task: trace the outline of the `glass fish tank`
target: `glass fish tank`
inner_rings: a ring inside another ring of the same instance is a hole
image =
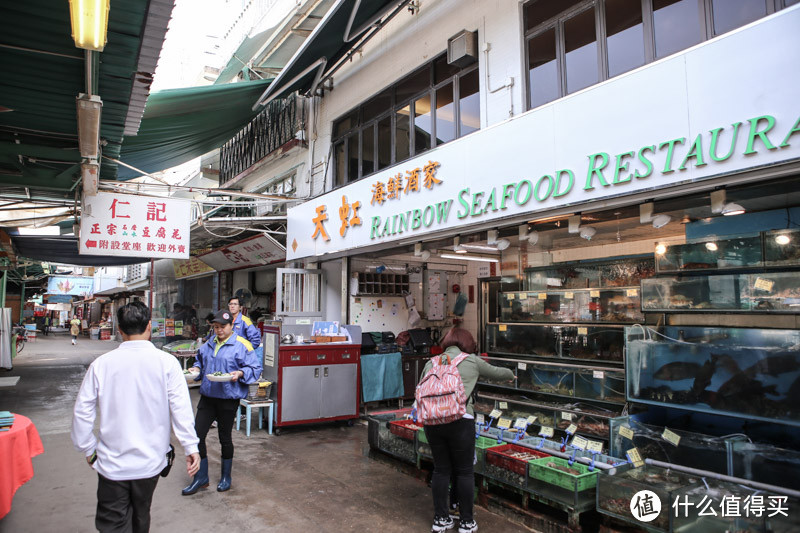
[[[713,436],[691,431],[680,430],[655,423],[645,423],[639,419],[644,418],[650,413],[631,415],[610,419],[610,429],[609,454],[616,457],[625,457],[626,452],[634,447],[638,449],[643,459],[652,459],[728,475],[728,439]],[[664,429],[668,429],[680,437],[679,446],[674,446],[663,439]]]
[[[709,237],[693,240],[684,244],[657,243],[655,250],[655,265],[657,273],[681,272],[753,267],[760,267],[763,263],[761,234],[750,234],[741,236],[723,237]]]
[[[784,229],[766,232],[763,234],[764,242],[764,262],[765,266],[796,266],[800,264],[800,231]]]
[[[517,376],[517,388],[532,391],[542,394],[555,395],[565,397],[573,397],[575,393],[575,376],[576,368],[545,362],[530,362],[526,363],[518,363]]]
[[[624,326],[614,325],[593,326],[572,324],[573,325],[515,324],[489,323],[486,327],[486,352],[497,355],[503,354],[542,357],[567,358],[601,362],[622,362],[625,339]]]
[[[628,327],[626,347],[627,397],[629,401],[794,425],[800,427],[800,330],[779,330],[743,328],[669,326],[663,332],[637,327]]]
[[[683,491],[697,487],[698,483],[702,486],[700,478],[680,472],[647,465],[636,468],[629,464],[618,468],[615,474],[599,475],[597,482],[597,510],[601,513],[652,531],[668,532],[675,531],[673,524],[674,515],[671,505],[677,495]],[[649,500],[636,497],[637,493],[644,490],[652,491],[657,495],[661,503],[661,507],[655,518],[646,523],[638,521],[631,512],[631,504],[636,505],[645,516],[652,511]]]
[[[499,315],[502,321],[511,322],[553,322],[566,323],[579,322],[595,323],[599,322],[616,323],[631,323],[640,322],[644,319],[640,309],[639,287],[634,287],[563,290],[544,290],[537,292],[506,292],[498,294]]]
[[[714,311],[735,312],[784,313],[800,313],[800,272],[774,272],[772,273],[716,275],[702,275],[653,278],[642,281],[642,309],[646,311],[674,311],[689,312],[693,311],[710,312]]]
[[[388,427],[389,421],[395,417],[370,417],[368,420],[369,443],[371,448],[387,454],[408,463],[416,464],[417,460],[417,453],[415,444],[415,440],[409,440],[401,438],[390,431]]]
[[[614,403],[624,404],[626,400],[625,393],[625,375],[624,370],[605,367],[589,368],[584,367],[576,371],[575,376],[575,397],[583,399]]]
[[[525,291],[539,291],[551,289],[559,290],[597,288],[638,286],[640,280],[654,275],[655,271],[654,260],[651,256],[612,261],[592,261],[556,264],[544,267],[533,267],[525,270]]]
[[[772,484],[800,491],[800,451],[756,442],[751,442],[745,439],[730,439],[729,447],[730,453],[731,475],[741,478],[759,482]],[[800,506],[795,509],[800,514]]]

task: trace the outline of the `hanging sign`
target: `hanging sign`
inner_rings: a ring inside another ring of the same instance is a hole
[[[286,256],[284,247],[268,235],[260,235],[214,250],[206,254],[198,256],[199,260],[218,271],[234,270],[243,268],[270,264],[284,261]]]
[[[79,251],[80,255],[123,256],[161,258],[189,258],[190,244],[190,202],[184,199],[152,197],[98,192],[95,196],[84,196],[80,230]]]
[[[184,260],[173,260],[173,267],[175,274],[175,279],[183,279],[198,276],[203,274],[215,272],[213,268],[209,266],[195,257],[191,257],[190,259]]]
[[[58,295],[63,295],[84,296],[89,297],[92,295],[94,286],[94,279],[90,277],[64,276],[49,276],[47,294]]]

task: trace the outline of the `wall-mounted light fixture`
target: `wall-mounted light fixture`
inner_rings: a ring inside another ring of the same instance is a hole
[[[734,202],[729,202],[723,207],[722,212],[722,216],[730,216],[739,215],[745,213],[745,209],[741,205]]]
[[[102,52],[107,41],[107,31],[110,0],[70,0],[70,14],[73,39],[76,47],[84,49]]]
[[[472,254],[464,255],[460,255],[443,253],[439,255],[440,258],[473,261],[487,262],[494,263],[498,263],[500,259],[485,256],[481,256]]]
[[[581,237],[587,240],[591,240],[593,236],[597,233],[597,230],[593,227],[590,226],[580,227],[579,233],[580,237]]]
[[[76,100],[77,110],[78,133],[79,147],[81,157],[91,159],[99,159],[99,138],[101,118],[101,113],[103,104],[101,98],[96,95],[79,94]]]
[[[536,245],[539,239],[539,235],[537,231],[529,231],[529,228],[527,224],[524,224],[518,227],[519,235],[519,241],[523,242],[527,241],[530,245]]]
[[[661,214],[652,218],[652,226],[657,229],[665,226],[671,222],[672,218],[671,216],[665,214]]]

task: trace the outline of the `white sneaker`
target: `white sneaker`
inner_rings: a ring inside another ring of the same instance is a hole
[[[432,533],[437,533],[449,530],[454,528],[454,523],[453,519],[449,517],[445,518],[435,517],[432,527]]]
[[[460,522],[458,533],[473,533],[478,530],[478,526],[475,520],[467,522]]]

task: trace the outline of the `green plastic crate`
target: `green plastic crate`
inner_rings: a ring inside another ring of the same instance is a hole
[[[475,473],[483,473],[485,462],[485,450],[494,447],[499,446],[506,443],[499,443],[494,439],[481,436],[476,439],[475,447],[476,455],[476,463],[474,469]]]
[[[595,488],[597,483],[597,470],[590,472],[588,466],[576,462],[570,465],[566,459],[554,457],[547,457],[529,461],[529,477],[573,491],[582,491]],[[575,475],[547,466],[547,463],[554,463],[560,466],[565,466],[580,471],[581,475]]]
[[[423,428],[417,431],[417,438],[419,443],[429,444],[427,437],[425,433],[424,428]]]

